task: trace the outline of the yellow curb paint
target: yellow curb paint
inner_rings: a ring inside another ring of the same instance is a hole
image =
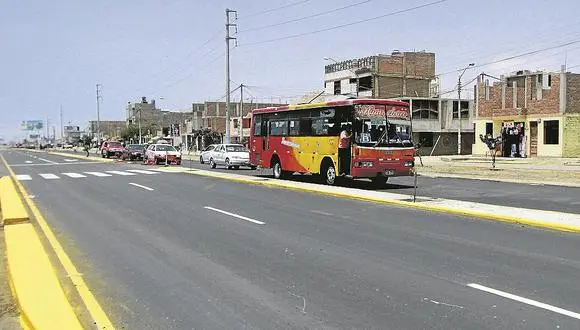
[[[95,324],[97,329],[114,329],[114,326],[100,305],[84,280],[70,258],[66,253],[54,234],[43,216],[35,204],[29,196],[24,187],[19,181],[14,180],[22,195],[25,201],[42,230],[48,241],[72,282],[88,311]],[[15,178],[15,173],[0,153],[0,158],[12,177]]]
[[[101,162],[115,162],[115,159],[105,158],[88,157],[81,155],[65,153],[58,152],[48,151],[49,154],[57,155],[65,157],[69,157],[74,158],[89,160]]]
[[[35,329],[83,329],[74,312],[59,282],[56,274],[32,224],[26,223],[4,226],[10,280],[16,294],[16,299],[22,313],[24,322],[28,327]]]
[[[220,172],[209,172],[203,170],[199,171],[185,171],[185,173],[246,183],[284,188],[293,190],[306,191],[319,194],[345,198],[384,203],[428,211],[466,216],[519,224],[523,224],[536,227],[546,228],[559,231],[572,232],[580,233],[580,225],[559,224],[545,221],[520,217],[498,215],[488,212],[476,211],[459,209],[445,206],[421,204],[384,198],[354,195],[344,192],[330,192],[321,190],[314,187],[308,187],[292,186],[291,183],[278,180],[269,179],[268,181],[262,180],[257,180],[252,178],[230,177],[218,174]]]
[[[11,177],[4,177],[0,179],[0,207],[2,210],[2,221],[4,225],[16,224],[17,223],[29,221],[29,216],[14,184]]]

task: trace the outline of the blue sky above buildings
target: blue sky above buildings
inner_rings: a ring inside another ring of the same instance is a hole
[[[247,96],[259,100],[285,101],[323,87],[324,56],[341,60],[400,50],[424,50],[436,53],[436,71],[440,73],[452,71],[472,62],[484,64],[515,55],[580,40],[579,2],[541,0],[519,1],[492,0],[488,1],[448,0],[424,8],[319,33],[312,32],[399,11],[435,1],[337,0],[235,0],[193,1],[189,0],[65,1],[27,1],[5,0],[0,6],[0,38],[2,42],[0,92],[0,135],[9,138],[22,135],[17,126],[23,120],[48,119],[59,129],[59,105],[63,106],[65,126],[69,121],[84,128],[86,121],[95,118],[95,83],[103,85],[101,119],[123,119],[123,110],[128,101],[138,101],[142,95],[155,99],[162,108],[189,110],[191,103],[220,99],[224,94],[224,10],[229,7],[238,11],[238,45],[231,53],[232,85],[248,84]],[[482,71],[496,75],[520,69],[540,69],[557,70],[566,61],[572,72],[580,72],[580,42],[571,45],[473,69],[464,76],[466,82]],[[442,90],[452,89],[458,75],[451,73],[442,76]],[[291,23],[269,26],[329,11],[333,12]],[[303,36],[270,42],[262,42],[296,34]]]

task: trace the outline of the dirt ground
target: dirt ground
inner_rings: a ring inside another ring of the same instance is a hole
[[[3,228],[0,228],[0,254],[1,252],[0,261],[0,329],[12,330],[13,329],[21,329],[18,317],[19,317],[18,309],[15,303],[9,286],[7,268],[7,264],[4,234]]]

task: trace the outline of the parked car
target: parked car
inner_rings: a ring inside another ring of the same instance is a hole
[[[63,146],[64,149],[72,149],[74,147],[73,144],[69,143],[65,143]]]
[[[199,158],[200,164],[204,164],[207,159],[208,162],[212,155],[212,153],[217,145],[215,144],[211,144],[202,151]]]
[[[124,148],[120,142],[114,141],[104,141],[101,147],[101,152],[102,158],[109,158],[113,156],[120,158],[123,154]]]
[[[131,144],[127,145],[123,152],[122,156],[121,156],[123,160],[141,160],[143,159],[146,147],[144,144]]]
[[[246,166],[255,169],[256,167],[249,162],[249,152],[243,145],[237,144],[221,144],[216,146],[210,158],[210,167],[215,169],[217,165],[222,165],[229,169],[239,169],[240,166]]]
[[[167,144],[150,144],[145,153],[144,162],[153,162],[156,164],[164,164],[164,163],[180,165],[182,160],[181,153],[172,146]]]

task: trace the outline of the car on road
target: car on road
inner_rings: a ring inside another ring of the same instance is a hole
[[[69,143],[65,143],[63,146],[64,149],[71,149],[75,146],[73,144]]]
[[[123,145],[119,142],[115,141],[104,141],[101,147],[101,152],[102,158],[109,158],[113,156],[115,156],[119,158],[122,156],[124,149]]]
[[[251,167],[249,168],[253,169],[257,168],[249,162],[249,150],[240,144],[218,144],[212,152],[209,163],[211,168],[216,168],[217,165],[222,165],[229,169],[239,169],[240,165],[241,166]]]
[[[170,164],[180,165],[182,158],[181,152],[177,151],[174,147],[168,144],[150,144],[145,153],[144,163],[165,164],[165,163]]]
[[[124,160],[142,160],[144,156],[146,148],[146,145],[142,144],[130,144],[125,147],[121,157]]]
[[[218,146],[215,144],[211,144],[202,151],[199,158],[200,164],[203,164],[210,159],[216,146]]]

